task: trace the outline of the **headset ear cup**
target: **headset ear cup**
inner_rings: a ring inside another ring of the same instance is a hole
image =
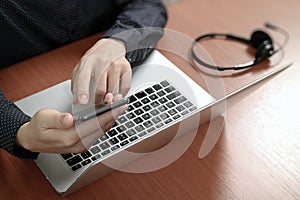
[[[253,47],[257,49],[266,41],[270,42],[268,43],[272,45],[273,45],[273,43],[271,37],[266,33],[262,31],[258,30],[256,31],[254,31],[251,36],[250,42]]]
[[[272,54],[273,56],[274,50],[273,45],[270,43],[268,42],[270,41],[265,40],[257,49],[255,56],[255,63],[257,63],[271,56]]]

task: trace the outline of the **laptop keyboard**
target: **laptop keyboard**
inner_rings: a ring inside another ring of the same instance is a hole
[[[69,153],[65,154],[61,154],[61,156],[72,170],[75,171],[86,165],[99,159],[104,159],[117,150],[124,149],[131,143],[144,138],[149,134],[156,130],[161,130],[161,128],[175,120],[179,120],[187,114],[196,109],[194,105],[173,86],[169,82],[165,80],[133,95],[129,97],[130,100],[128,106],[128,110],[120,116],[119,116],[114,125],[111,129],[99,138],[97,140],[88,151],[80,154]]]

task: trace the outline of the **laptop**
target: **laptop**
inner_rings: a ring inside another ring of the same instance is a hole
[[[55,154],[41,153],[35,162],[52,186],[59,194],[66,195],[78,190],[113,171],[128,165],[146,155],[145,152],[154,151],[161,148],[174,138],[174,127],[180,123],[185,122],[184,128],[179,135],[186,134],[193,130],[197,130],[199,125],[205,123],[214,118],[223,114],[227,108],[229,108],[260,86],[271,77],[291,65],[290,64],[280,67],[261,78],[221,98],[216,99],[208,93],[159,52],[154,50],[142,64],[133,68],[132,85],[130,90],[127,95],[130,100],[128,111],[118,117],[114,126],[96,141],[94,145],[86,152],[81,154]],[[31,117],[38,110],[44,108],[52,108],[62,112],[74,112],[74,108],[72,105],[72,94],[70,90],[71,81],[68,80],[20,100],[15,104]],[[160,134],[166,131],[170,133],[172,137],[166,137],[167,134]],[[216,112],[210,112],[213,107]],[[230,106],[223,107],[224,103]]]

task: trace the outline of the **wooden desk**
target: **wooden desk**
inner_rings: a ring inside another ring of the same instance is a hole
[[[274,67],[292,60],[295,64],[227,112],[226,125],[217,144],[208,156],[203,159],[198,159],[198,152],[208,125],[201,126],[193,143],[186,153],[175,162],[161,170],[142,174],[133,174],[116,171],[96,182],[63,199],[215,199],[300,199],[300,130],[299,126],[300,100],[299,91],[300,77],[298,49],[300,42],[300,30],[297,23],[300,7],[298,0],[273,1],[267,0],[241,1],[237,0],[227,1],[213,0],[209,1],[191,0],[184,0],[169,6],[169,20],[167,28],[178,31],[192,38],[208,32],[229,32],[249,36],[251,31],[257,27],[262,27],[263,21],[269,21],[286,29],[290,35],[290,41],[284,51],[284,56]],[[53,85],[69,78],[74,66],[86,49],[92,45],[98,36],[94,36],[87,39],[80,41],[10,67],[0,71],[0,84],[8,98],[14,101]],[[19,160],[1,150],[0,155],[0,199],[62,199],[54,191],[33,162]],[[278,61],[278,55],[271,58],[271,63],[265,61],[249,71],[233,76],[227,76],[223,78],[226,91],[231,91],[269,71],[269,65]],[[232,47],[228,50],[212,46],[224,53],[211,52],[217,62],[229,64],[243,61],[251,58],[245,50],[237,52]],[[174,56],[166,54],[175,63],[193,78],[198,79],[191,66],[183,64]],[[270,32],[275,37],[279,37],[276,33]]]

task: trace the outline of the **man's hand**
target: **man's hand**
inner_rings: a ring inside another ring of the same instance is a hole
[[[124,43],[122,41],[114,39],[101,39],[90,49],[84,55],[74,69],[72,75],[72,81],[73,103],[75,104],[79,103],[84,104],[88,103],[90,95],[89,92],[89,87],[91,79],[95,80],[94,81],[93,93],[91,96],[96,103],[101,103],[105,94],[110,92],[114,94],[121,93],[124,97],[129,90],[131,83],[131,68],[130,64],[125,57],[126,52]]]
[[[16,140],[16,144],[24,148],[33,152],[62,153],[78,153],[86,151],[90,146],[94,144],[95,140],[101,136],[113,126],[115,119],[127,109],[127,105],[126,105],[105,113],[99,116],[84,122],[75,125],[72,115],[68,113],[61,113],[55,110],[49,109],[44,109],[37,112],[33,117],[31,121],[24,124],[18,131]]]

